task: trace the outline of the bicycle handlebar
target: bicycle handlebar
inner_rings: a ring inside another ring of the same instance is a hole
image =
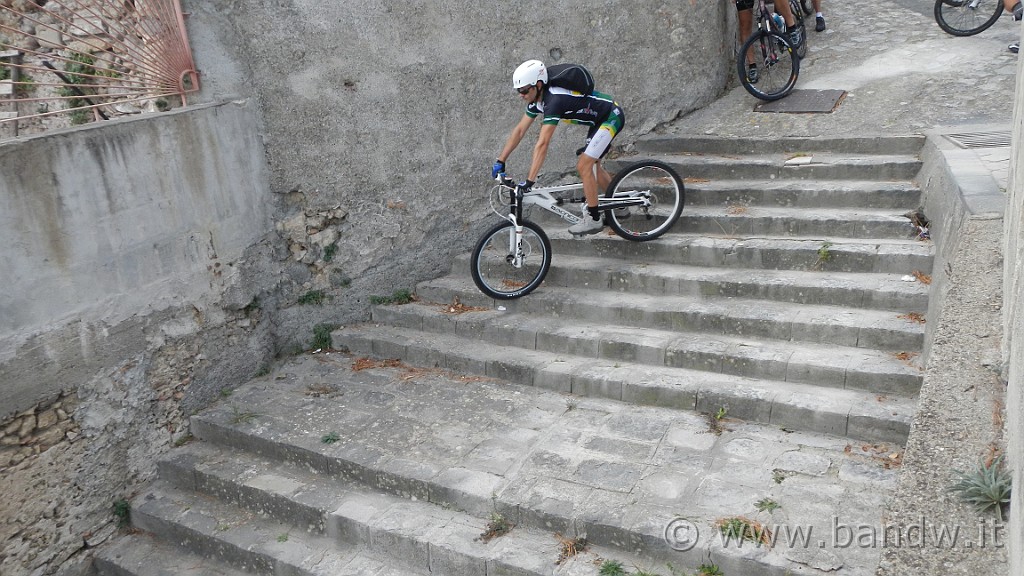
[[[514,179],[510,178],[504,173],[500,173],[494,178],[498,183],[504,186],[511,188],[515,188],[517,185]]]

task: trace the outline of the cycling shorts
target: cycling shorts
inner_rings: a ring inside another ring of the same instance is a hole
[[[749,10],[753,8],[754,0],[736,0],[735,3],[737,11]]]
[[[582,153],[592,158],[599,159],[604,157],[610,149],[610,145],[613,138],[617,135],[624,125],[624,112],[618,105],[614,106],[607,119],[601,124],[592,128],[588,133],[586,142],[586,146]]]

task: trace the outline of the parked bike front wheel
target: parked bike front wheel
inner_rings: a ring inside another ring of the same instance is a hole
[[[505,300],[517,298],[527,295],[542,283],[550,267],[552,253],[550,240],[539,226],[529,221],[523,221],[522,243],[516,248],[515,243],[515,231],[511,222],[505,221],[498,224],[485,233],[478,242],[472,253],[470,265],[472,277],[477,287],[485,294],[493,298]],[[521,260],[516,262],[517,249]]]
[[[655,161],[642,161],[628,166],[616,174],[605,193],[606,198],[626,198],[649,195],[651,205],[647,207],[629,206],[629,214],[616,215],[616,210],[607,210],[606,223],[621,237],[635,241],[645,241],[655,239],[669,230],[679,218],[684,206],[685,194],[683,180],[669,165]]]
[[[1001,15],[1004,8],[1002,0],[936,0],[934,8],[934,16],[941,29],[949,34],[956,36],[968,36],[977,34],[991,27]]]
[[[762,100],[773,101],[787,96],[793,89],[798,79],[800,59],[795,53],[786,37],[775,32],[757,30],[743,45],[737,57],[737,71],[741,84],[752,95]],[[748,76],[746,57],[752,51],[757,69],[756,80]]]

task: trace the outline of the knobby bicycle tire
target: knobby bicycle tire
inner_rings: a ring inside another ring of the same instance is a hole
[[[798,79],[800,59],[795,53],[787,37],[779,33],[756,30],[743,45],[736,60],[738,76],[741,84],[752,95],[762,100],[773,101],[787,96],[793,89]],[[753,50],[758,71],[758,78],[756,83],[751,82],[747,75],[747,67],[746,56],[749,50]]]
[[[652,205],[648,208],[630,207],[628,217],[617,217],[614,210],[607,211],[606,222],[619,236],[632,241],[648,241],[659,237],[669,230],[680,217],[685,201],[685,192],[683,180],[668,164],[650,160],[634,163],[619,171],[612,180],[604,196],[608,198],[614,198],[618,194],[640,191],[650,192]]]
[[[799,28],[802,41],[799,46],[796,47],[796,54],[802,59],[806,56],[807,50],[807,38],[806,24],[804,14],[798,0],[789,0],[791,11],[795,20],[795,26]]]
[[[1004,9],[1002,0],[936,0],[934,7],[934,18],[942,30],[951,35],[963,37],[977,34],[991,27],[1002,14]]]
[[[496,299],[507,300],[525,296],[537,288],[543,281],[550,267],[552,251],[550,241],[542,229],[535,223],[524,220],[522,241],[523,259],[522,266],[517,268],[512,263],[513,254],[511,244],[514,233],[513,224],[507,220],[499,223],[486,232],[479,240],[471,255],[470,267],[473,280],[477,287],[485,294]]]

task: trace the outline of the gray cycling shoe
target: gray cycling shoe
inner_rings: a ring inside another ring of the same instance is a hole
[[[568,230],[572,235],[577,236],[592,234],[599,232],[603,229],[604,225],[602,219],[594,220],[589,214],[584,216],[582,221],[569,227]]]
[[[1011,52],[1015,54],[1019,52],[1019,40],[1018,42],[1014,42],[1010,44],[1009,44],[1007,49]]]

